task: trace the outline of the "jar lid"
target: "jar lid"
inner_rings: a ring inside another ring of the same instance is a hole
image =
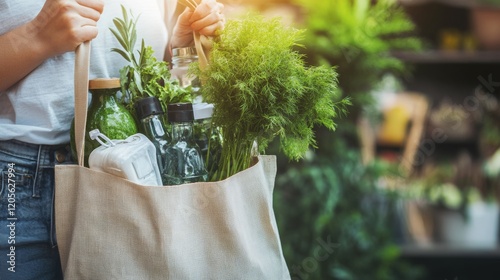
[[[195,120],[208,119],[212,117],[214,106],[213,104],[205,103],[195,103],[197,104],[193,104],[193,110],[194,118]]]
[[[89,89],[106,89],[119,88],[121,87],[120,80],[119,78],[99,78],[97,79],[93,79],[89,81]]]
[[[163,114],[164,112],[161,106],[161,104],[158,98],[153,96],[149,97],[143,98],[137,101],[136,102],[134,106],[137,117],[140,120],[149,116],[154,115]]]
[[[173,103],[167,105],[167,110],[168,120],[170,123],[177,122],[189,122],[194,120],[193,109],[192,103]]]
[[[181,48],[176,48],[172,49],[172,56],[175,57],[195,56],[197,56],[197,52],[195,47],[183,47]]]

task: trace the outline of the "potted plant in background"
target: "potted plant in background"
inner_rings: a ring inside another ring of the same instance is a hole
[[[325,156],[321,154],[310,153],[308,158],[300,164],[289,165],[286,171],[279,173],[276,183],[274,206],[277,220],[281,235],[283,251],[293,279],[354,279],[358,280],[425,279],[425,270],[415,265],[410,265],[400,259],[401,251],[396,242],[399,236],[396,232],[399,210],[397,202],[399,194],[383,187],[385,176],[398,176],[397,166],[378,161],[366,165],[361,162],[359,151],[348,147],[346,141],[333,141],[330,148],[338,152],[334,155]]]
[[[469,153],[464,151],[452,162],[427,165],[417,179],[413,181],[407,189],[411,194],[411,199],[425,199],[432,208],[434,236],[435,242],[454,246],[460,246],[490,248],[495,248],[498,241],[499,209],[495,188],[486,183],[482,165],[474,162]],[[500,172],[500,166],[491,168],[496,172]]]
[[[500,50],[500,29],[497,27],[500,26],[500,0],[475,0],[471,10],[471,26],[475,37],[481,47],[487,50]]]

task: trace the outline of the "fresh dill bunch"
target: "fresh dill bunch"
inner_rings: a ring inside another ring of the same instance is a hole
[[[338,102],[337,77],[335,69],[330,67],[306,67],[302,55],[294,50],[304,31],[283,26],[278,18],[267,20],[258,15],[250,14],[240,19],[229,20],[219,38],[214,42],[209,61],[209,66],[203,71],[196,67],[190,68],[196,70],[203,83],[201,90],[204,100],[215,105],[212,121],[214,125],[221,128],[223,140],[219,169],[212,180],[221,180],[249,167],[251,162],[252,148],[255,140],[258,144],[259,153],[264,153],[269,143],[277,136],[280,140],[280,147],[288,158],[295,160],[301,159],[308,149],[316,144],[313,127],[318,124],[333,130],[335,126],[335,120],[341,113],[345,113],[350,100],[344,99]]]
[[[118,18],[112,19],[116,29],[110,28],[110,30],[121,45],[121,49],[112,47],[112,51],[121,55],[129,64],[120,69],[120,77],[122,90],[127,107],[130,111],[134,111],[134,103],[138,100],[150,96],[154,96],[159,99],[163,107],[166,112],[166,105],[170,103],[187,102],[192,102],[192,96],[190,91],[181,87],[177,81],[171,79],[171,75],[167,62],[157,60],[151,47],[146,45],[143,38],[141,42],[140,49],[135,53],[135,47],[137,39],[136,25],[139,18],[135,18],[130,11],[130,16],[122,4],[122,18]]]

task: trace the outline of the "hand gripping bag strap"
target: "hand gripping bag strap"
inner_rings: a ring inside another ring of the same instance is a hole
[[[204,35],[201,35],[199,32],[193,31],[193,35],[194,41],[195,46],[198,57],[199,66],[201,70],[205,70],[208,65],[209,54],[211,50],[212,46],[212,42],[210,38]],[[194,11],[198,5],[198,0],[182,0],[178,2]]]

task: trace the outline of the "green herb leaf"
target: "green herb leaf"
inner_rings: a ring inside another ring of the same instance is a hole
[[[124,97],[124,101],[130,111],[134,111],[134,104],[136,100],[149,96],[156,96],[160,101],[165,111],[167,103],[176,102],[192,102],[191,91],[181,88],[177,81],[172,81],[167,62],[157,60],[151,47],[146,45],[144,39],[141,40],[141,44],[139,49],[135,50],[137,38],[136,28],[138,19],[133,16],[131,12],[129,14],[122,4],[122,19],[118,18],[112,19],[116,29],[110,28],[111,32],[115,36],[122,48],[123,49],[113,48],[110,50],[119,54],[130,63],[120,70],[121,86]]]

